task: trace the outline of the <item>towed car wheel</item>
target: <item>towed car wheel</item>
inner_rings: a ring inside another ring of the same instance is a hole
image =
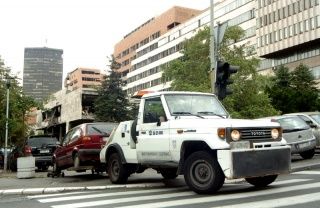
[[[58,166],[55,159],[53,161],[53,173],[57,175],[61,173],[61,170]]]
[[[112,183],[116,183],[117,184],[126,182],[128,178],[127,170],[126,170],[124,165],[122,164],[120,156],[116,153],[114,153],[110,155],[108,162],[107,173],[108,171],[109,178]]]
[[[74,158],[73,156],[74,163],[74,167],[75,169],[79,169],[80,165],[80,159],[77,152],[76,154],[75,152]]]

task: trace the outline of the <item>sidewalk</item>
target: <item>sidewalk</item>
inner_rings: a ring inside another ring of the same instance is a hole
[[[65,177],[53,178],[47,176],[47,172],[36,172],[36,176],[34,178],[26,179],[19,179],[16,177],[17,173],[13,172],[3,173],[3,170],[0,170],[0,195],[19,194],[35,194],[54,193],[66,191],[92,190],[96,190],[118,188],[130,188],[153,187],[160,187],[170,185],[165,183],[172,183],[162,179],[161,175],[157,174],[152,170],[148,170],[141,174],[133,174],[130,178],[127,184],[119,185],[111,184],[106,174],[98,175],[93,175],[88,172],[88,174],[65,171]],[[320,155],[316,155],[314,159],[308,160],[302,160],[298,157],[293,157],[293,162],[291,166],[291,172],[296,172],[304,170],[315,169],[320,168]],[[174,179],[175,186],[184,186],[185,184],[183,176],[179,176],[175,181]],[[229,180],[225,183],[239,183],[244,180]]]

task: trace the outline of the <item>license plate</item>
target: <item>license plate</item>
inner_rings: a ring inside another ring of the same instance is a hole
[[[40,153],[47,153],[51,152],[47,149],[43,150],[40,150]]]
[[[299,148],[302,149],[307,147],[310,146],[310,143],[308,142],[300,144],[299,143]]]
[[[240,141],[236,142],[231,142],[230,145],[231,149],[249,149],[250,147],[250,142],[248,141]]]

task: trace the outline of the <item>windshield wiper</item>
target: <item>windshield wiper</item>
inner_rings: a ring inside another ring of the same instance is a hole
[[[200,111],[202,112],[197,112],[198,114],[211,115],[217,116],[223,118],[225,118],[224,115],[217,114],[213,112],[207,111]]]
[[[189,112],[174,112],[171,114],[176,115],[189,115],[198,117],[204,119],[204,117],[196,114],[193,114]]]

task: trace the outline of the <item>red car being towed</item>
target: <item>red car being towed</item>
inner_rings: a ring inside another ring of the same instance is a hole
[[[99,154],[102,147],[108,139],[112,131],[118,124],[116,123],[104,123],[85,123],[77,126],[67,132],[67,133],[61,142],[61,144],[55,151],[53,155],[53,170],[56,174],[60,173],[62,169],[74,170],[80,172],[87,170],[92,170],[97,172],[101,172],[106,171],[101,168],[100,163]]]

